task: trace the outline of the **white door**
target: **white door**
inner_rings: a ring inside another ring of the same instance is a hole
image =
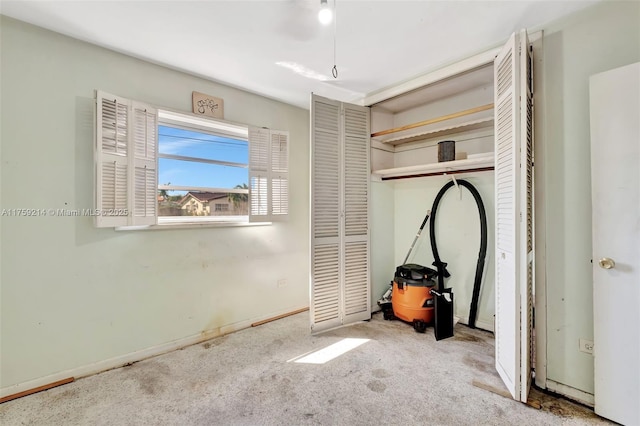
[[[594,345],[595,413],[625,425],[640,425],[640,172],[640,62],[590,77],[590,90],[592,189],[592,205],[594,304]]]
[[[526,402],[531,381],[531,361],[533,317],[532,313],[533,263],[533,196],[532,79],[532,63],[526,31],[513,34],[494,62],[495,103],[495,141],[496,243],[495,322],[495,361],[496,369],[514,399]]]
[[[313,95],[311,105],[311,252],[310,312],[311,328],[315,332],[371,317],[369,265],[369,236],[368,207],[370,163],[369,156],[369,139],[370,129],[368,108],[347,104]]]

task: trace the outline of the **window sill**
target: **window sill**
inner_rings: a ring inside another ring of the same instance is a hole
[[[209,220],[205,220],[201,219],[192,221],[181,221],[162,219],[161,218],[160,223],[154,225],[140,226],[134,226],[116,227],[115,231],[138,231],[180,229],[220,228],[237,227],[247,227],[272,225],[272,222],[259,222],[237,221]]]

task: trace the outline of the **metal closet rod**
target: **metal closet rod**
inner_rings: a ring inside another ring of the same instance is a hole
[[[399,127],[381,131],[371,134],[371,137],[375,137],[394,133],[419,127],[463,116],[495,108],[494,107],[494,104],[492,103],[454,113],[438,117]]]

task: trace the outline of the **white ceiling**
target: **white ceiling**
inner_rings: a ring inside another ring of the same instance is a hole
[[[310,92],[340,100],[353,102],[382,89],[500,44],[514,31],[524,28],[534,28],[595,3],[599,0],[545,1],[538,0],[486,1],[393,1],[337,0],[336,51],[337,79],[332,78],[331,69],[334,64],[334,26],[321,26],[316,18],[321,0],[300,0],[222,1],[206,0],[184,1],[57,1],[1,0],[0,13],[98,45],[308,109]],[[310,78],[294,71],[292,67],[305,70],[316,77]]]

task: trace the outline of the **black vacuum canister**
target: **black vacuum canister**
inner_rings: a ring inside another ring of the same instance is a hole
[[[435,322],[434,327],[435,337],[437,341],[451,337],[454,335],[454,315],[453,296],[452,289],[448,288],[441,291],[431,290],[431,292],[435,298]]]

